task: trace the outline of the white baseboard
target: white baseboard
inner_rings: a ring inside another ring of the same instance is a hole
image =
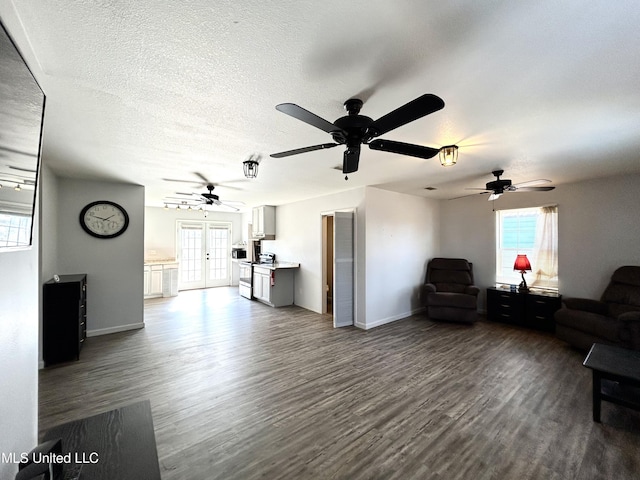
[[[101,329],[87,330],[87,337],[91,337],[110,334],[115,333],[126,331],[140,329],[145,327],[144,323],[142,322],[140,323],[132,324],[106,328]]]
[[[413,315],[421,313],[427,309],[424,307],[420,307],[409,312],[403,313],[377,320],[371,323],[364,324],[356,322],[355,326],[366,330],[370,329],[389,323],[409,317]]]

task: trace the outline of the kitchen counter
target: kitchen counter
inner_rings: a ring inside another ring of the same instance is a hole
[[[178,264],[177,260],[173,259],[161,259],[157,260],[146,260],[144,261],[144,265],[167,265]]]
[[[287,262],[277,262],[273,264],[254,264],[254,266],[266,268],[272,270],[282,269],[299,268],[300,264],[299,263]]]

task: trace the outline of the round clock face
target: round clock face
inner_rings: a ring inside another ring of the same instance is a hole
[[[128,226],[129,222],[129,218],[127,213],[124,208],[114,202],[106,201],[97,201],[89,204],[82,209],[79,220],[82,227],[88,234],[100,238],[112,238],[124,233]]]

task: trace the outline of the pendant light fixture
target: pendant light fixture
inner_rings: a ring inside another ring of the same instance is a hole
[[[258,168],[261,157],[260,155],[252,154],[248,159],[243,162],[243,168],[244,174],[246,178],[256,178],[258,173]]]
[[[444,146],[440,148],[439,152],[439,156],[440,162],[442,166],[451,166],[457,164],[458,150],[458,146],[454,145],[447,145],[449,146]]]

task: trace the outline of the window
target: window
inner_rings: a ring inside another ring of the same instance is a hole
[[[30,215],[26,215],[10,213],[0,213],[0,246],[11,247],[18,246],[29,245],[30,241],[31,227],[31,219]]]
[[[533,270],[525,274],[528,286],[554,290],[558,290],[558,257],[557,253],[558,211],[557,206],[504,210],[496,211],[496,283],[519,284],[521,280],[521,273],[513,270],[513,264],[518,254],[525,254],[530,261]]]

